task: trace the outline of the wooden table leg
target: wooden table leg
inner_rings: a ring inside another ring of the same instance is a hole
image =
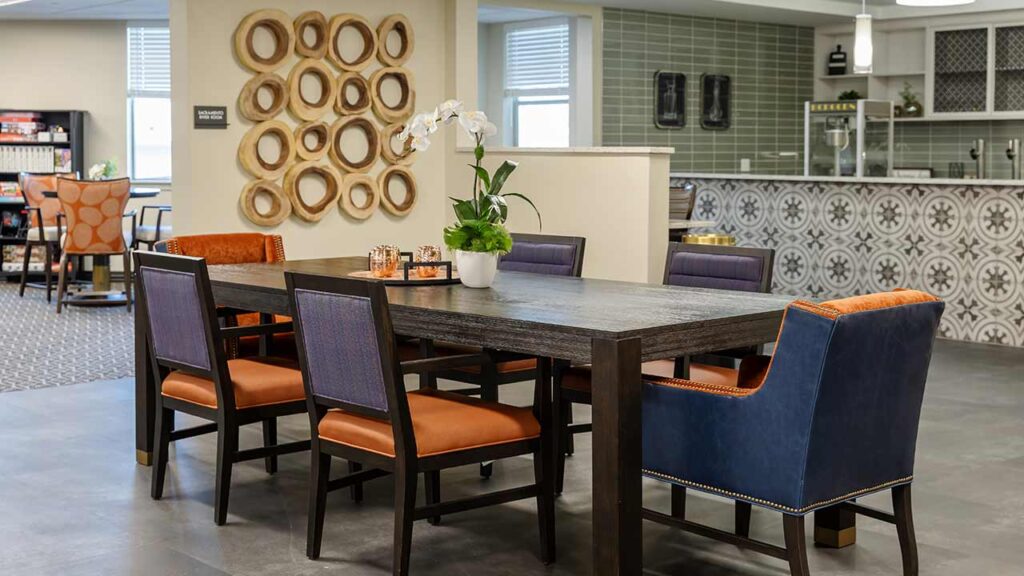
[[[145,329],[146,321],[144,306],[135,306],[135,385],[136,459],[138,463],[144,466],[150,466],[152,462],[155,412],[155,383],[153,379],[153,367]]]
[[[856,543],[856,513],[833,505],[833,507],[823,508],[814,512],[814,540],[817,545],[832,548],[842,548]]]
[[[640,575],[642,570],[641,469],[642,462],[641,401],[641,343],[639,338],[621,340],[594,339],[592,344],[593,436],[593,571],[594,575],[623,576]]]

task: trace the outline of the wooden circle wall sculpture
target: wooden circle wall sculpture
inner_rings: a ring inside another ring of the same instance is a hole
[[[300,57],[307,58],[322,59],[327,55],[328,35],[328,21],[322,13],[317,11],[308,11],[301,14],[294,20],[295,51]],[[314,34],[314,40],[312,44],[306,42],[307,29]]]
[[[330,128],[326,123],[310,121],[300,125],[294,130],[296,155],[303,160],[319,160],[326,156],[330,147],[331,140],[330,135]],[[315,138],[311,147],[307,142],[309,137]]]
[[[328,59],[338,68],[343,71],[356,72],[364,70],[371,62],[377,50],[377,37],[375,31],[364,17],[354,14],[339,14],[330,19],[328,46]],[[363,48],[360,54],[353,59],[347,59],[340,51],[339,43],[341,32],[348,27],[354,28],[363,40]]]
[[[239,97],[239,112],[244,118],[256,122],[268,121],[281,113],[288,104],[289,100],[289,92],[285,80],[275,73],[261,73],[248,81],[244,86]],[[260,102],[259,97],[262,90],[269,91],[272,99],[270,105],[265,107]]]
[[[377,180],[380,197],[380,204],[386,211],[396,216],[406,216],[416,204],[418,192],[415,178],[407,167],[395,165],[388,167],[380,173]],[[400,203],[395,202],[390,193],[390,183],[395,178],[399,178],[404,182],[406,190],[406,198]]]
[[[404,128],[404,124],[398,123],[394,124],[390,124],[381,130],[381,154],[385,161],[392,165],[397,165],[408,166],[415,160],[415,153],[412,149],[409,141],[402,142],[402,148],[399,153],[394,150],[393,142],[396,137]]]
[[[318,119],[329,111],[334,101],[336,87],[333,74],[330,69],[323,61],[309,58],[302,60],[295,65],[288,77],[289,95],[289,109],[299,119],[308,121]],[[318,80],[322,90],[316,101],[309,101],[304,97],[302,89],[302,80],[307,75],[314,75]]]
[[[405,16],[398,14],[386,17],[377,28],[378,50],[378,59],[386,66],[395,67],[402,66],[410,57],[415,47],[414,33],[410,22]],[[397,54],[391,54],[387,47],[387,40],[392,31],[398,34],[401,42],[401,46]]]
[[[273,181],[267,180],[257,180],[249,183],[245,186],[240,197],[240,207],[243,213],[250,221],[259,226],[270,227],[276,226],[288,218],[292,211],[292,206],[281,187]],[[269,211],[261,212],[256,205],[256,200],[259,195],[267,195],[271,204]]]
[[[295,42],[293,23],[290,17],[281,10],[267,9],[254,12],[243,19],[235,31],[234,40],[235,53],[240,62],[246,67],[255,72],[271,72],[279,68],[292,53]],[[254,37],[256,30],[262,28],[269,32],[274,38],[274,51],[269,57],[262,57],[257,51],[254,44]]]
[[[342,211],[353,218],[364,221],[370,217],[380,204],[380,193],[375,179],[367,174],[348,174],[344,179],[339,204]],[[353,199],[353,191],[358,188],[364,188],[367,198],[363,205],[356,205]]]
[[[367,173],[377,162],[380,155],[380,137],[376,127],[369,119],[359,116],[342,117],[331,126],[331,144],[329,154],[332,160],[342,169],[350,173]],[[345,130],[354,129],[360,130],[364,134],[367,144],[367,150],[364,158],[357,160],[350,160],[344,153],[341,140]]]
[[[246,170],[258,178],[269,180],[275,180],[284,174],[295,155],[293,136],[291,129],[283,122],[276,120],[270,120],[259,124],[252,128],[243,138],[239,147],[238,156],[241,163]],[[265,160],[259,153],[259,146],[260,140],[265,137],[273,137],[279,142],[280,150],[278,158],[272,161]]]
[[[326,215],[337,200],[342,190],[342,177],[332,165],[318,164],[312,161],[306,161],[293,165],[285,175],[283,188],[286,195],[291,204],[293,213],[300,218],[308,222],[318,222]],[[320,176],[324,181],[326,189],[324,196],[315,204],[310,206],[303,200],[300,191],[300,181],[307,176]]]
[[[411,72],[403,68],[395,67],[386,67],[377,70],[372,74],[370,81],[373,111],[382,121],[388,124],[406,121],[411,116],[415,105],[415,93],[412,87],[413,79]],[[390,78],[397,81],[401,91],[399,102],[394,106],[389,106],[384,100],[382,94],[382,86],[384,81]]]
[[[338,77],[334,110],[340,115],[360,115],[370,109],[372,102],[369,83],[364,76],[357,72],[345,72]],[[348,97],[348,91],[350,87],[355,89],[357,97],[353,103]]]

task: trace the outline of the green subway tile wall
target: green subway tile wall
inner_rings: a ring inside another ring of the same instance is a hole
[[[975,162],[968,156],[974,139],[982,138],[986,140],[987,154],[987,177],[994,179],[1007,179],[1011,177],[1011,165],[1005,154],[1010,138],[1024,139],[1024,120],[994,120],[990,121],[951,122],[901,122],[896,124],[894,139],[895,145],[894,165],[898,167],[932,167],[936,178],[949,177],[949,163],[959,162],[964,164],[964,173],[972,176],[976,171]]]
[[[603,145],[673,146],[676,150],[670,167],[675,171],[738,173],[741,158],[750,158],[754,174],[802,174],[803,126],[803,103],[813,98],[814,36],[812,28],[704,18],[608,8],[604,10],[603,50]],[[660,70],[687,74],[687,126],[679,130],[662,130],[653,125],[653,75]],[[704,73],[725,74],[732,78],[732,127],[726,131],[710,131],[701,129],[699,111],[700,77]]]

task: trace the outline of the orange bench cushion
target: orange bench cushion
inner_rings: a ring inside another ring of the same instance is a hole
[[[261,358],[260,360],[250,359],[234,359],[227,362],[234,390],[236,407],[240,409],[304,400],[305,395],[301,373],[295,363],[288,360],[273,358]],[[211,408],[217,408],[217,397],[214,382],[209,379],[176,371],[168,375],[162,383],[162,395]]]
[[[419,390],[407,393],[409,409],[419,456],[424,457],[540,437],[540,427],[530,408],[520,408],[436,390]],[[336,409],[328,412],[319,424],[319,438],[390,457],[396,456],[391,422]]]

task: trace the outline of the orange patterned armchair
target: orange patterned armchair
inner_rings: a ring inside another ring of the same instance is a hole
[[[43,174],[21,173],[18,178],[21,191],[28,214],[29,225],[27,229],[25,251],[19,290],[19,296],[23,296],[27,284],[28,268],[33,247],[43,247],[45,251],[45,266],[44,270],[47,296],[47,301],[51,301],[52,285],[52,263],[59,253],[59,242],[63,231],[58,216],[62,208],[58,198],[45,197],[44,192],[56,191],[58,174]]]

